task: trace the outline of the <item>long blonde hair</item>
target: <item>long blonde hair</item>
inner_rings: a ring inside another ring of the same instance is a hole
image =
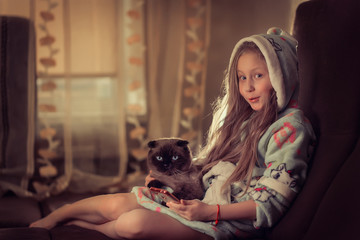
[[[276,94],[273,89],[269,100],[261,110],[255,112],[240,94],[239,91],[237,71],[237,63],[240,56],[246,52],[251,51],[257,53],[265,62],[265,59],[257,46],[252,42],[246,42],[240,46],[235,55],[228,71],[225,76],[223,83],[224,95],[215,102],[214,109],[213,121],[208,133],[207,141],[205,146],[200,152],[198,156],[202,166],[203,175],[220,161],[228,161],[237,164],[234,171],[225,184],[229,184],[236,181],[242,180],[246,180],[248,189],[250,183],[253,169],[258,160],[257,151],[258,142],[268,128],[277,119],[277,103]]]

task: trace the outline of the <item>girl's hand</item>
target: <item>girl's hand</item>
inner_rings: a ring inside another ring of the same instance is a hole
[[[168,207],[179,215],[188,220],[193,221],[211,221],[216,219],[217,207],[216,205],[209,205],[202,202],[198,200],[185,200],[181,199],[180,202],[181,203],[169,202],[166,204]]]
[[[145,186],[149,186],[148,185],[151,181],[156,180],[155,178],[151,177],[151,175],[152,171],[150,170],[149,174],[146,176],[145,181]]]

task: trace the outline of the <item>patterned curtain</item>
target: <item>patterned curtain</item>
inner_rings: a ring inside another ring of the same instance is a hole
[[[209,30],[210,0],[204,0],[66,0],[36,0],[31,1],[36,40],[37,104],[37,117],[35,147],[35,159],[28,173],[28,183],[19,194],[35,197],[41,199],[67,190],[77,192],[114,192],[128,189],[134,184],[142,184],[146,171],[147,142],[152,138],[176,136],[189,140],[194,151],[198,150],[202,140],[201,122],[204,108],[204,97],[207,50],[209,42]]]

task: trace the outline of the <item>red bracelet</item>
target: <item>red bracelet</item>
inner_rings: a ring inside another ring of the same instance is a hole
[[[215,225],[216,226],[217,225],[219,221],[220,210],[220,206],[221,205],[217,204],[217,214],[215,222],[214,226]]]

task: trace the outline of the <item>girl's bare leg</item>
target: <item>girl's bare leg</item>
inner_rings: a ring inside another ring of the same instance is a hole
[[[140,209],[135,209],[122,214],[118,219],[102,224],[98,225],[82,221],[78,221],[76,220],[69,223],[75,225],[85,228],[96,230],[101,232],[109,237],[116,239],[118,238],[139,239],[154,239],[158,240],[165,239],[170,239],[174,240],[179,239],[193,239],[197,240],[202,239],[212,239],[211,237],[196,231],[184,225],[175,219],[165,214],[159,213],[142,208]]]
[[[101,224],[118,219],[121,214],[128,211],[139,208],[142,208],[137,202],[135,195],[131,193],[120,193],[116,194],[101,195],[96,196],[78,201],[71,204],[65,205],[54,211],[44,218],[37,221],[31,224],[30,227],[40,227],[50,229],[57,225],[59,223],[68,221],[74,219],[81,220],[90,223],[97,224]]]

